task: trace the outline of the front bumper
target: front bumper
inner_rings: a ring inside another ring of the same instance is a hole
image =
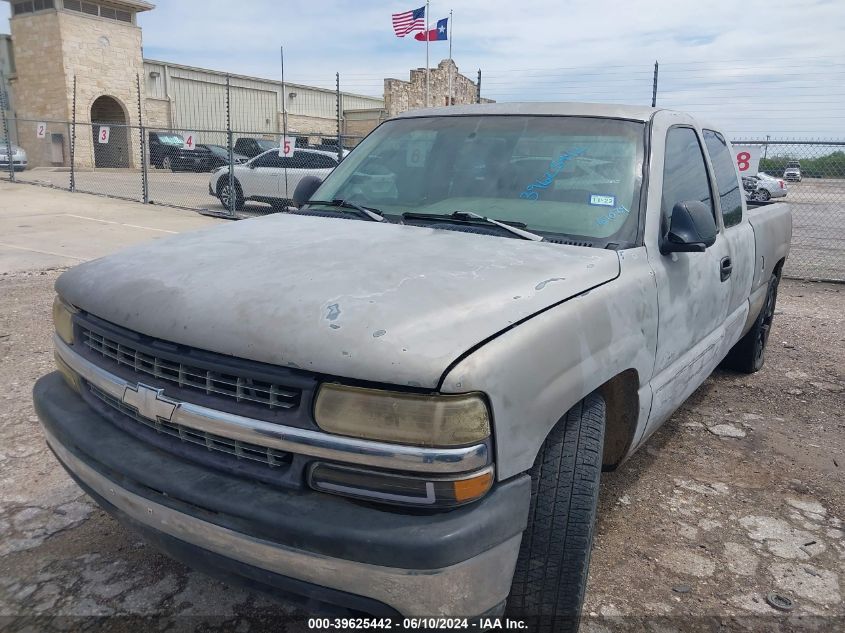
[[[205,570],[279,592],[297,594],[321,602],[377,614],[474,616],[485,614],[501,605],[507,596],[528,511],[530,480],[524,475],[498,485],[481,501],[452,511],[433,514],[408,514],[319,493],[279,489],[185,461],[123,432],[93,410],[67,386],[57,372],[38,380],[34,390],[35,407],[44,427],[48,444],[64,467],[100,505],[172,555]]]

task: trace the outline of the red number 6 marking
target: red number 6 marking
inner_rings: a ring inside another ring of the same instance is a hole
[[[736,158],[739,171],[745,171],[749,169],[750,165],[750,159],[751,157],[749,152],[744,151],[737,154]]]

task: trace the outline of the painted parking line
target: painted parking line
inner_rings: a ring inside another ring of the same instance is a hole
[[[140,229],[175,234],[179,232],[177,231],[169,230],[152,227],[131,224],[114,221],[103,220],[103,219],[89,217],[72,214],[62,214],[68,217],[73,217],[73,218],[89,220],[102,223],[119,225],[131,228],[136,228]]]
[[[18,250],[60,257],[78,260],[81,261],[87,261],[87,259],[67,254],[24,247],[1,242],[0,243],[0,247],[5,247]]]

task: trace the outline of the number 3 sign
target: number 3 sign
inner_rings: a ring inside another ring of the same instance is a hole
[[[110,128],[106,126],[100,126],[98,134],[98,142],[102,144],[107,144],[109,141],[110,132]]]
[[[279,149],[279,157],[288,157],[293,156],[296,146],[296,137],[286,137],[282,137],[281,143]]]
[[[759,165],[761,150],[761,146],[748,146],[734,145],[733,149],[738,170],[741,175],[756,175],[759,170]]]

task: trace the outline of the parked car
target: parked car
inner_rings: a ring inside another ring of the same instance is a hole
[[[27,154],[23,148],[15,144],[11,143],[6,139],[0,137],[0,170],[4,170],[8,171],[11,160],[13,171],[22,171],[26,169],[28,164]]]
[[[252,158],[267,151],[274,149],[278,150],[280,144],[275,141],[262,138],[242,137],[236,140],[234,147],[234,151],[239,154],[247,157]]]
[[[184,145],[184,138],[179,134],[171,132],[149,132],[148,138],[149,156],[150,165],[154,167],[169,170],[173,169],[175,162],[182,154],[180,151]]]
[[[58,277],[54,309],[57,371],[40,379],[34,389],[35,408],[55,457],[102,507],[175,557],[221,574],[365,612],[411,616],[546,616],[550,631],[574,631],[585,591],[602,469],[618,468],[721,364],[749,374],[762,368],[792,230],[790,208],[781,202],[753,209],[743,200],[732,150],[724,135],[686,114],[644,107],[588,104],[500,103],[419,110],[382,123],[326,179],[302,178],[295,195],[300,210],[165,238],[78,266]],[[235,167],[239,178],[254,168]]]
[[[245,201],[251,200],[267,203],[279,208],[286,206],[290,201],[297,185],[302,178],[309,175],[323,177],[327,176],[338,164],[337,155],[328,152],[300,149],[296,149],[292,157],[279,157],[278,146],[234,168],[235,209],[243,208]],[[230,188],[228,167],[222,167],[212,173],[209,182],[209,194],[218,198],[225,208],[229,207]]]
[[[777,179],[764,172],[760,172],[755,176],[749,176],[743,177],[743,187],[746,192],[746,197],[748,200],[761,201],[767,201],[771,198],[785,197],[787,194],[787,187],[783,179]]]
[[[794,166],[792,167],[786,167],[786,168],[783,174],[783,179],[788,182],[800,182],[802,179],[802,175],[799,167]]]
[[[210,171],[219,167],[228,165],[229,161],[229,155],[228,148],[224,146],[212,144],[198,144],[197,148],[207,149],[211,154],[206,171]],[[242,164],[247,162],[248,157],[233,151],[233,158],[234,164]]]

